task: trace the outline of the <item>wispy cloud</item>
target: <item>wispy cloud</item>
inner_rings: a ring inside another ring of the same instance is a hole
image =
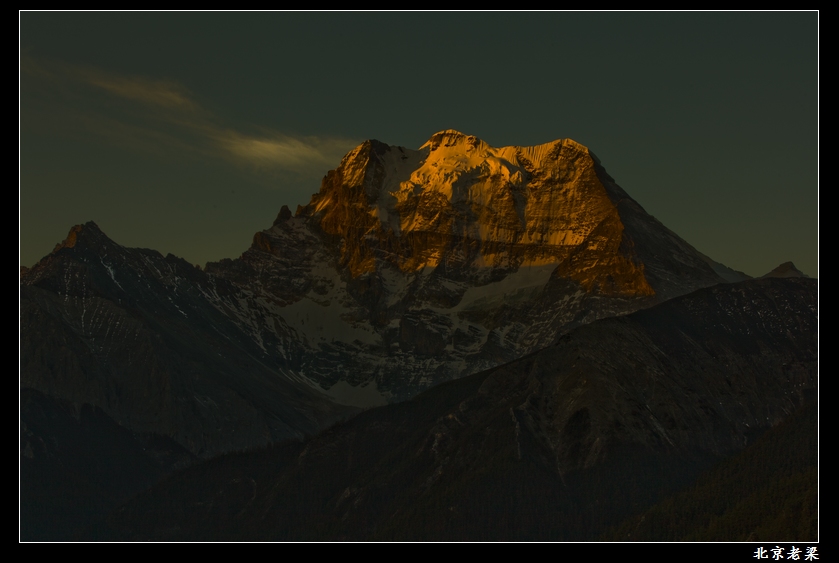
[[[93,72],[88,72],[87,82],[92,85],[101,88],[114,95],[141,103],[169,108],[188,109],[194,109],[195,105],[183,88],[174,82],[159,81],[140,78],[116,77]]]
[[[264,128],[255,133],[244,132],[246,128],[223,122],[222,118],[204,109],[183,85],[176,82],[143,77],[120,75],[93,68],[67,65],[22,58],[21,71],[59,91],[82,90],[73,97],[80,110],[72,117],[73,123],[83,124],[85,130],[135,148],[144,144],[159,151],[162,145],[178,151],[189,150],[214,157],[221,157],[259,171],[275,169],[297,172],[323,172],[325,168],[335,166],[343,155],[357,144],[357,140],[336,137],[294,136]],[[123,110],[114,110],[111,103],[108,112],[91,101],[90,87],[111,99],[127,103]]]
[[[345,153],[357,143],[343,139],[311,137],[299,138],[276,134],[261,136],[243,135],[230,129],[221,133],[217,139],[218,144],[232,155],[258,166],[275,165],[294,170],[314,166],[335,165]]]

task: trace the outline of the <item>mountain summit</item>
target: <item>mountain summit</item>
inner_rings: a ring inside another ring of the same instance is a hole
[[[347,155],[338,169],[327,176],[320,191],[298,215],[312,219],[325,232],[347,242],[342,249],[342,262],[354,277],[377,269],[377,257],[407,274],[442,265],[448,276],[473,278],[476,283],[523,268],[567,263],[566,276],[578,282],[585,291],[621,295],[652,295],[656,293],[645,278],[643,265],[623,237],[624,226],[613,201],[596,176],[595,163],[585,148],[568,139],[531,147],[493,148],[477,138],[449,130],[434,135],[417,151],[389,146],[370,140]]]
[[[449,130],[434,134],[418,151],[367,141],[349,153],[336,171],[330,172],[309,205],[298,210],[297,216],[313,220],[323,232],[343,240],[341,263],[355,276],[376,270],[377,258],[409,273],[443,265],[447,275],[466,276],[479,281],[527,267],[564,265],[556,275],[577,282],[584,291],[612,295],[643,296],[679,292],[672,279],[677,261],[684,277],[718,281],[698,253],[651,218],[618,187],[587,148],[567,138],[536,146],[493,148],[476,137]],[[651,248],[636,249],[636,242],[653,243],[646,230],[657,239]]]

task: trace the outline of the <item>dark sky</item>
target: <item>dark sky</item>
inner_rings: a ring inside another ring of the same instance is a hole
[[[327,170],[337,167],[344,153],[367,138],[416,149],[436,131],[451,128],[477,136],[494,146],[540,144],[567,136],[591,148],[618,183],[649,212],[703,253],[756,277],[789,260],[810,276],[818,275],[818,12],[730,13],[24,13],[20,14],[20,263],[31,267],[76,225],[93,219],[116,242],[175,254],[195,263],[240,255],[249,245],[254,232],[269,227],[282,205],[305,204]]]

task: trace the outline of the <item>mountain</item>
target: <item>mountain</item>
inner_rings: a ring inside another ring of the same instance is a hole
[[[590,540],[693,482],[706,468],[754,443],[764,463],[754,464],[755,454],[722,470],[719,490],[700,480],[702,506],[734,506],[751,493],[784,484],[770,466],[812,468],[815,440],[813,400],[817,386],[817,285],[814,279],[793,278],[755,280],[706,288],[626,316],[600,320],[566,333],[556,344],[498,368],[435,387],[407,402],[372,409],[301,444],[225,456],[181,472],[141,495],[111,516],[110,533],[123,540]],[[785,541],[811,539],[810,512],[799,536],[795,514],[773,524]],[[809,404],[804,430],[763,433]],[[811,469],[796,476],[802,490],[815,491],[817,473]],[[688,510],[680,510],[686,529],[697,529]],[[643,529],[645,539],[661,539],[653,529]]]
[[[404,400],[433,385],[508,362],[553,343],[562,332],[595,319],[628,312],[737,276],[698,252],[649,215],[617,185],[587,148],[567,139],[532,147],[494,148],[473,136],[444,130],[415,151],[368,140],[352,151],[325,177],[319,193],[293,216],[284,206],[272,227],[255,235],[252,246],[240,258],[208,264],[203,271],[178,258],[115,244],[93,223],[75,227],[50,255],[21,275],[22,384],[53,396],[96,406],[133,429],[170,435],[195,454],[204,455],[311,433],[359,408]]]
[[[810,277],[805,274],[796,268],[792,262],[785,262],[763,276],[761,277],[778,277],[782,278],[791,277]]]
[[[95,452],[91,436],[108,436],[106,441],[162,476],[180,465],[158,459],[206,459],[224,453],[306,438],[367,408],[407,400],[434,386],[512,362],[552,345],[571,330],[601,318],[626,314],[714,284],[737,281],[746,277],[704,256],[643,210],[613,180],[590,150],[568,138],[532,147],[492,147],[475,137],[449,130],[435,134],[418,151],[367,140],[345,156],[337,168],[327,173],[317,194],[294,214],[284,205],[270,228],[256,233],[251,246],[239,257],[197,267],[173,255],[117,245],[92,222],[72,227],[66,239],[36,265],[20,270],[20,358],[22,471],[29,471],[22,502],[44,530],[53,525],[40,517],[53,511],[50,483],[65,469],[76,474],[75,452],[104,470],[97,482],[114,484],[93,512],[113,506],[148,484],[144,479],[124,480],[106,450]],[[68,521],[81,522],[77,513],[65,512]],[[86,479],[75,479],[83,496]]]
[[[138,432],[153,433],[172,438],[195,455],[205,456],[291,438],[299,439],[358,411],[338,404],[306,384],[282,375],[282,356],[271,358],[235,312],[250,296],[221,279],[214,278],[184,260],[149,250],[125,248],[108,239],[94,223],[72,228],[68,238],[24,276],[21,285],[21,386],[71,403],[99,407],[121,425]],[[247,321],[254,322],[260,306],[255,298]],[[283,327],[283,321],[266,316],[261,321]]]
[[[263,297],[296,334],[295,343],[282,346],[290,368],[325,389],[362,388],[389,401],[403,400],[428,387],[510,361],[551,344],[563,331],[598,318],[629,312],[705,286],[746,278],[702,255],[642,209],[613,180],[589,150],[568,138],[533,147],[492,147],[475,137],[449,130],[435,134],[417,151],[369,140],[346,155],[338,168],[326,174],[319,192],[293,215],[285,206],[271,228],[256,234],[251,248],[238,259],[207,264],[207,272]],[[261,338],[281,341],[268,324]]]

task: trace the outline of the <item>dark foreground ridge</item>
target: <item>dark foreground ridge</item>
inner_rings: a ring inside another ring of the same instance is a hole
[[[708,288],[628,316],[598,321],[568,333],[556,345],[496,369],[434,388],[410,401],[368,411],[303,443],[220,457],[173,476],[112,514],[107,536],[120,539],[176,540],[592,540],[692,483],[705,470],[764,436],[774,456],[799,456],[782,432],[763,434],[800,409],[817,390],[816,281],[794,278],[756,280]],[[784,540],[812,539],[810,524],[797,521],[784,531]],[[739,466],[738,480],[749,479],[753,468]],[[813,471],[797,476],[809,483],[817,476]]]
[[[795,413],[782,423],[763,434],[754,444],[700,476],[694,484],[685,491],[664,500],[604,535],[602,540],[610,541],[818,541],[818,417],[817,404],[813,396]]]

